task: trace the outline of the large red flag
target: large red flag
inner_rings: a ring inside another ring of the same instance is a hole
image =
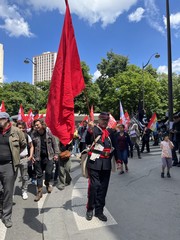
[[[6,112],[6,110],[5,105],[3,99],[0,107],[0,112]]]
[[[50,89],[47,106],[46,121],[47,125],[51,130],[54,135],[57,136],[64,145],[68,144],[73,138],[75,121],[74,116],[74,99],[85,87],[79,56],[71,17],[68,2],[69,1],[65,0],[66,4],[66,10],[63,28],[60,43],[56,61],[54,69],[50,86]]]

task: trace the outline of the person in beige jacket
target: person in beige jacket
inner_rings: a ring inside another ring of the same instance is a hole
[[[0,180],[1,196],[0,218],[2,218],[2,221],[7,228],[12,227],[12,223],[11,219],[13,202],[13,191],[15,179],[15,169],[18,164],[19,164],[20,158],[20,152],[24,150],[26,146],[26,140],[24,135],[22,131],[21,131],[16,127],[14,127],[10,121],[10,117],[8,113],[4,112],[0,112]]]

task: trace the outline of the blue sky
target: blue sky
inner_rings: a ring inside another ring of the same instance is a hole
[[[166,0],[72,0],[68,0],[72,16],[77,44],[81,61],[85,61],[89,67],[91,75],[98,76],[96,65],[101,62],[101,59],[106,57],[106,53],[111,50],[115,53],[125,56],[128,56],[130,64],[134,64],[140,67],[145,64],[153,53],[157,52],[162,56],[158,59],[152,58],[150,63],[161,72],[167,72],[167,49],[166,26]],[[65,4],[65,0],[0,0],[0,41],[4,46],[4,72],[5,82],[22,81],[31,82],[32,78],[32,64],[26,65],[23,62],[26,57],[31,58],[44,52],[48,51],[57,52],[64,20]],[[180,74],[180,4],[179,0],[170,0],[171,28],[172,54],[172,68],[174,72]]]

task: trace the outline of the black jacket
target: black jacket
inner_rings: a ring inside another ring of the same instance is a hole
[[[105,138],[105,140],[106,141],[102,142],[102,131],[100,127],[94,126],[93,133],[90,133],[88,130],[86,137],[86,144],[90,146],[97,137],[98,136],[100,136],[99,141],[98,139],[97,143],[102,145],[105,148],[109,148],[111,150],[113,142],[112,144],[113,131],[112,133],[111,129],[107,129],[109,133],[109,137]],[[95,161],[91,160],[89,155],[88,157],[87,164],[87,166],[88,168],[96,170],[111,170],[111,160],[113,153],[111,153],[109,157],[104,157],[96,158]]]

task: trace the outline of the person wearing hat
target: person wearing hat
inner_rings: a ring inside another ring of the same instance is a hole
[[[113,150],[111,138],[112,138],[112,134],[111,129],[107,129],[109,118],[109,113],[103,112],[99,115],[98,125],[95,125],[90,121],[86,137],[86,141],[87,145],[92,145],[88,154],[87,164],[89,181],[88,188],[88,198],[87,207],[86,218],[89,222],[93,217],[93,210],[95,210],[95,217],[102,221],[107,221],[107,217],[105,216],[103,212],[105,204],[105,200],[108,188],[110,178],[111,168],[111,159],[113,154],[112,151]]]
[[[10,122],[10,117],[8,113],[4,112],[0,112],[0,185],[2,185],[3,192],[2,201],[2,208],[0,214],[0,218],[2,218],[2,221],[7,228],[12,227],[12,223],[11,219],[13,202],[13,191],[15,179],[15,170],[16,166],[18,166],[20,158],[20,152],[24,150],[26,146],[26,140],[24,135],[22,131],[21,131]]]

